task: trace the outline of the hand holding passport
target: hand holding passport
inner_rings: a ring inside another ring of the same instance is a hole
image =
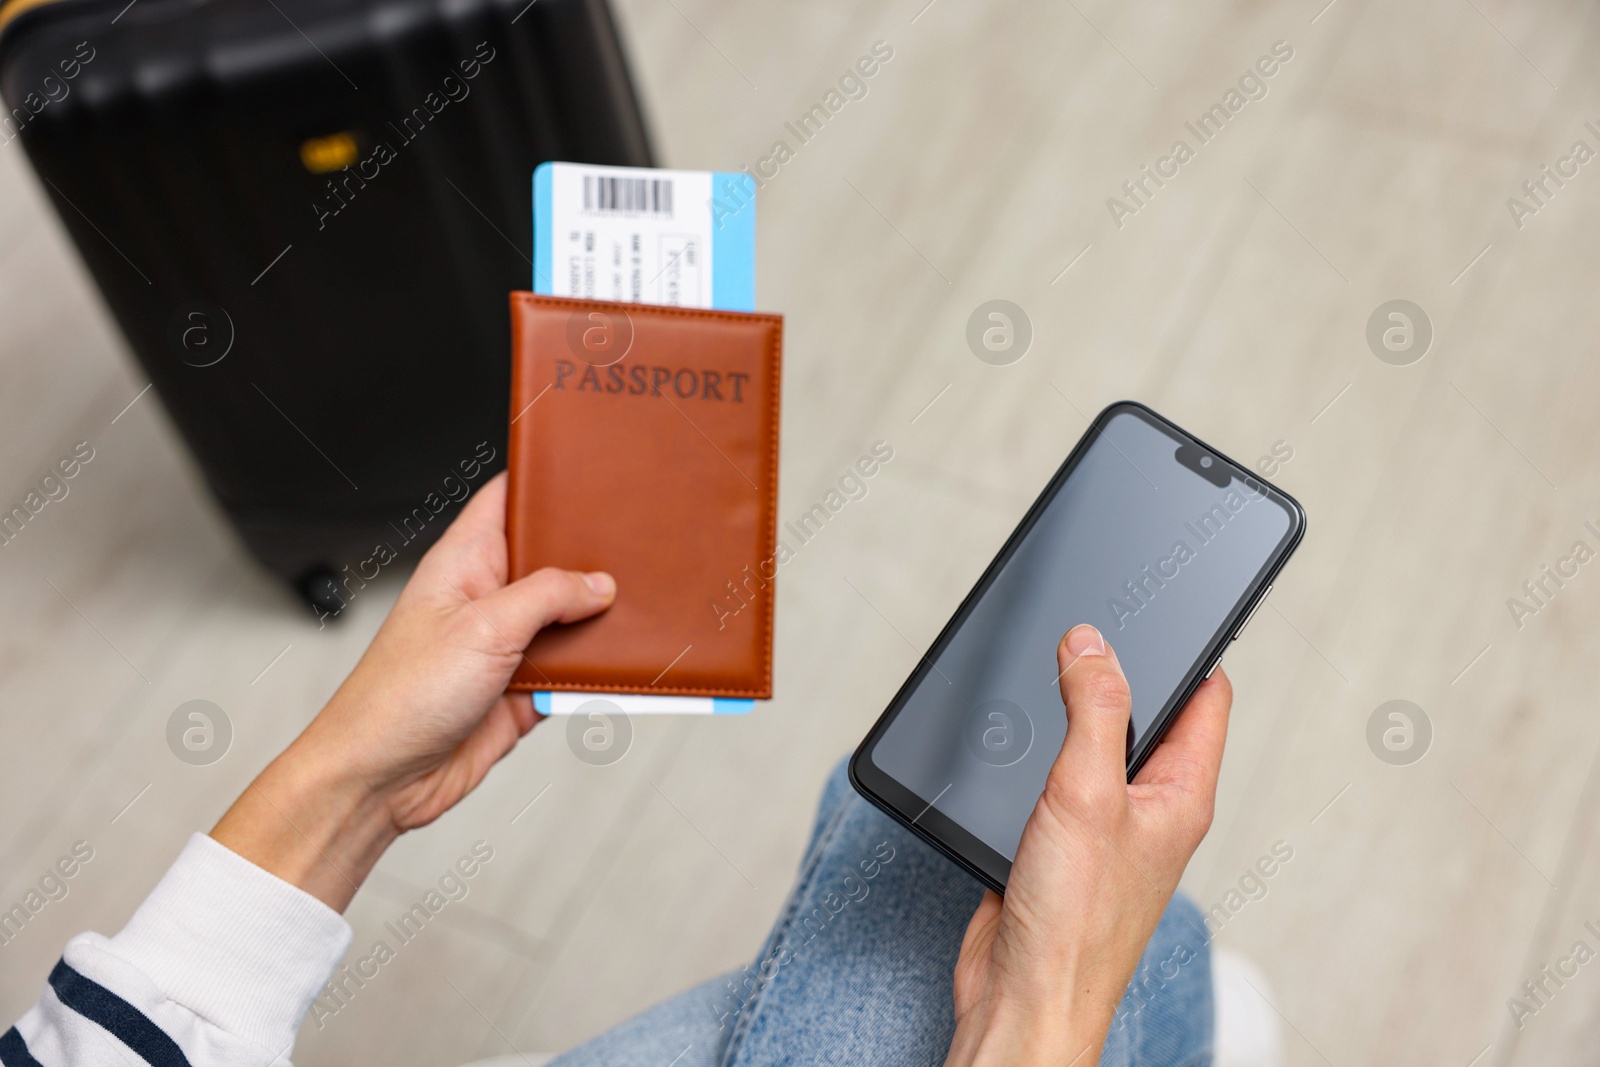
[[[507,526],[512,580],[545,566],[610,571],[619,584],[612,608],[583,622],[546,628],[529,647],[511,688],[533,692],[541,712],[575,710],[572,694],[610,696],[627,711],[747,710],[749,700],[770,698],[774,591],[771,573],[775,542],[782,319],[777,315],[663,304],[685,296],[753,302],[753,201],[744,205],[742,223],[727,234],[710,226],[711,198],[685,194],[683,187],[742,176],[690,175],[696,182],[674,181],[685,173],[548,163],[535,178],[537,293],[512,293],[513,363]],[[586,298],[593,293],[653,296],[663,303],[630,303]],[[564,262],[555,262],[553,233],[562,235]],[[579,295],[546,295],[562,288]]]

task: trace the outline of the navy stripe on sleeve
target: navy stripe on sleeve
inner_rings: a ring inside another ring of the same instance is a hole
[[[176,1042],[143,1013],[109,990],[79,973],[61,960],[49,975],[49,983],[65,1006],[104,1028],[153,1067],[190,1067],[189,1062]]]
[[[4,1067],[43,1067],[32,1055],[19,1031],[13,1027],[0,1036],[0,1064]]]

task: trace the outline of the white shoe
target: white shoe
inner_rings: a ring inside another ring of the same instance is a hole
[[[1283,1067],[1284,1059],[1280,1019],[1266,999],[1275,996],[1265,974],[1245,956],[1212,944],[1211,965],[1214,990],[1215,1025],[1213,1067]]]

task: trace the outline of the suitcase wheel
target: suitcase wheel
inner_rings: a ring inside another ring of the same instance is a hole
[[[320,618],[337,618],[345,606],[345,602],[339,594],[339,588],[334,573],[327,567],[315,567],[306,573],[296,585],[297,590]]]

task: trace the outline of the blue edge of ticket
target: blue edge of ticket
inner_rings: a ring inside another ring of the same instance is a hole
[[[545,162],[536,169],[533,180],[534,228],[534,292],[545,295],[741,311],[755,309],[755,182],[748,174]],[[627,714],[745,714],[754,709],[753,700],[682,696],[540,691],[533,693],[534,708],[544,715],[585,714],[584,705],[600,700]]]
[[[603,702],[630,714],[745,714],[752,710],[755,701],[744,699],[710,698],[687,696],[655,696],[644,694],[620,694],[556,691],[537,691],[532,694],[535,710],[545,715],[586,714],[584,705],[594,701]]]

